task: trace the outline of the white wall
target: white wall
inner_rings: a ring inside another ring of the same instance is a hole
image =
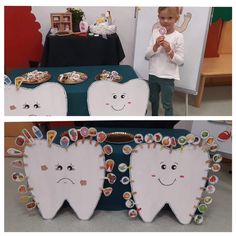
[[[118,25],[117,26],[117,32],[119,36],[126,56],[125,57],[121,64],[133,65],[134,44],[135,30],[134,7],[81,7],[85,14],[87,22],[91,24],[95,23],[96,18],[98,18],[101,14],[107,12],[105,11],[110,10],[114,24]],[[32,6],[32,12],[35,16],[37,21],[42,25],[40,30],[43,36],[43,45],[44,43],[45,37],[48,32],[50,28],[50,13],[55,13],[66,12],[66,7],[61,7],[49,6],[45,7],[37,6]]]

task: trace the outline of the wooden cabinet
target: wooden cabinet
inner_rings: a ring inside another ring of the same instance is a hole
[[[52,13],[50,14],[51,18],[51,28],[56,28],[58,32],[72,32],[72,14],[70,13]]]

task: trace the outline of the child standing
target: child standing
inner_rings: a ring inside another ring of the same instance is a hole
[[[178,21],[180,13],[179,11],[179,7],[158,7],[158,16],[161,27],[153,30],[152,35],[149,46],[147,49],[145,57],[149,60],[149,79],[150,97],[150,101],[152,105],[152,115],[158,116],[159,104],[159,95],[161,91],[161,98],[163,106],[165,110],[165,115],[169,116],[173,116],[173,107],[172,103],[174,91],[174,80],[180,80],[179,71],[179,66],[184,63],[184,40],[182,34],[175,30],[175,23]]]

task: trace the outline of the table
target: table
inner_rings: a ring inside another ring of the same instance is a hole
[[[91,36],[84,37],[72,35],[66,36],[58,36],[47,34],[45,41],[43,55],[41,62],[41,66],[46,67],[52,67],[75,66],[79,66],[102,65],[118,65],[125,57],[121,42],[117,34],[116,33],[111,35],[107,35],[107,40],[101,36],[97,37]]]
[[[36,69],[43,71],[49,71],[53,77],[48,82],[58,82],[57,79],[60,74],[71,71],[78,71],[86,73],[88,75],[88,79],[84,82],[79,84],[69,85],[62,84],[62,85],[66,91],[67,95],[68,103],[68,116],[85,116],[89,115],[87,105],[87,90],[90,85],[95,81],[95,76],[100,73],[101,73],[103,69],[110,71],[114,70],[123,76],[123,80],[121,82],[123,83],[138,77],[136,73],[131,66],[125,65],[110,65],[106,66],[98,66],[64,67],[43,67],[39,68],[19,69],[13,71],[9,76],[14,84],[14,78],[25,73],[32,71]],[[38,85],[30,85],[22,84],[22,87],[33,88]]]
[[[122,147],[127,144],[133,148],[137,145],[133,141],[129,143],[115,144],[104,142],[101,145],[103,146],[107,144],[111,144],[113,148],[113,152],[110,156],[106,156],[106,160],[110,159],[114,160],[115,164],[112,172],[116,175],[117,179],[113,186],[106,181],[104,183],[104,188],[109,187],[113,188],[112,194],[108,197],[104,197],[103,193],[97,206],[97,209],[102,210],[123,210],[127,209],[125,205],[125,201],[122,196],[125,191],[131,191],[130,184],[125,185],[121,184],[120,179],[124,176],[129,176],[129,172],[127,171],[124,173],[119,172],[118,167],[119,163],[125,163],[129,166],[130,159],[130,155],[125,155],[122,151]],[[174,129],[152,128],[142,128],[142,126],[140,123],[140,128],[135,128],[109,127],[96,127],[97,131],[104,131],[105,133],[114,132],[125,132],[129,133],[134,134],[140,133],[144,135],[148,133],[152,133],[153,134],[159,132],[164,136],[168,136],[177,138],[183,135],[188,135],[189,131],[182,129]],[[60,138],[60,134],[73,127],[62,127],[57,129],[58,134],[54,142],[59,144]],[[81,127],[76,127],[74,128],[78,129]],[[157,123],[156,127],[159,127]],[[91,126],[87,126],[88,128]],[[179,146],[176,147],[179,148]],[[115,127],[115,122],[114,125]]]

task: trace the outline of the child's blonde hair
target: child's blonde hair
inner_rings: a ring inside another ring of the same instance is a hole
[[[173,11],[177,14],[176,15],[177,20],[178,20],[181,13],[181,7],[159,7],[158,10],[158,14],[160,14],[160,12],[167,9],[171,11]]]

